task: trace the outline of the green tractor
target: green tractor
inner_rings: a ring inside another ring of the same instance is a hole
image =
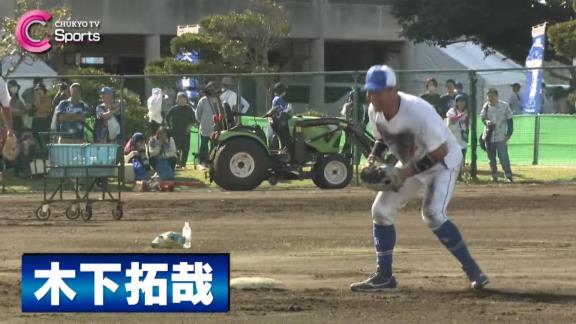
[[[230,109],[222,109],[229,112],[215,117],[217,128],[212,137],[215,144],[210,153],[209,162],[209,178],[225,190],[252,190],[259,186],[266,179],[273,185],[279,181],[311,179],[321,189],[338,189],[346,187],[351,181],[353,174],[351,147],[356,146],[365,157],[370,153],[374,140],[371,134],[345,120],[337,118],[320,118],[300,116],[291,116],[284,113],[276,114],[272,108],[264,117],[271,119],[271,125],[278,136],[281,147],[273,150],[269,147],[265,133],[260,126],[240,125],[238,117],[230,116]],[[341,147],[341,136],[345,136],[345,145]]]

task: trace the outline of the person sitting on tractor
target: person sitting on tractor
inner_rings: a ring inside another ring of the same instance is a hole
[[[281,82],[277,82],[273,88],[275,97],[273,98],[272,107],[269,114],[268,141],[269,146],[273,149],[277,149],[279,147],[278,140],[278,136],[280,136],[280,140],[283,149],[287,147],[290,141],[289,136],[289,131],[287,128],[287,121],[291,116],[291,112],[292,108],[291,104],[287,103],[284,98],[288,88]]]

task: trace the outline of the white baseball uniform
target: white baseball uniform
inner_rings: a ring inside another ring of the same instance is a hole
[[[379,192],[372,206],[372,214],[374,223],[382,225],[393,225],[398,210],[408,202],[416,197],[421,189],[425,188],[422,210],[422,218],[430,228],[434,230],[438,228],[447,220],[446,209],[451,197],[462,159],[462,153],[456,139],[432,106],[421,98],[398,91],[400,98],[400,105],[398,113],[390,120],[386,119],[383,113],[375,111],[372,104],[369,108],[369,118],[374,131],[375,138],[380,139],[388,146],[389,150],[399,161],[400,165],[420,160],[426,155],[446,143],[449,152],[443,161],[426,171],[408,178],[398,192]]]

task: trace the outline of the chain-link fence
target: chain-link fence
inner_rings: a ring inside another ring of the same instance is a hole
[[[34,176],[43,172],[37,170],[37,160],[46,157],[45,145],[55,137],[48,134],[55,131],[52,117],[60,102],[70,96],[66,88],[73,83],[79,83],[82,87],[80,98],[88,105],[90,113],[84,123],[85,140],[90,141],[114,141],[123,146],[136,131],[150,137],[155,129],[150,124],[148,101],[154,88],[161,89],[161,109],[158,121],[162,122],[172,107],[177,104],[177,94],[182,91],[193,108],[204,95],[204,88],[208,82],[213,82],[220,92],[220,101],[226,101],[244,114],[240,121],[244,124],[257,124],[266,129],[268,120],[262,117],[271,106],[274,95],[273,87],[276,82],[283,82],[288,88],[284,100],[292,105],[294,114],[348,118],[369,128],[366,118],[367,101],[362,89],[365,72],[290,73],[216,75],[74,75],[53,77],[33,76],[7,76],[10,85],[16,88],[11,104],[15,129],[21,141],[22,151],[17,161],[2,164],[21,176]],[[484,128],[480,115],[488,89],[497,89],[500,100],[511,103],[514,114],[514,132],[508,143],[511,163],[519,165],[576,165],[576,118],[570,81],[565,76],[571,74],[554,67],[555,76],[563,74],[559,79],[545,73],[546,86],[542,91],[542,114],[524,114],[514,105],[523,95],[524,91],[514,92],[513,84],[525,85],[527,70],[522,69],[465,71],[397,71],[398,85],[402,91],[421,96],[431,103],[443,118],[454,103],[454,96],[459,93],[467,96],[468,126],[468,147],[466,160],[474,177],[479,164],[487,164],[487,154],[479,148],[478,141]],[[114,138],[102,137],[100,131],[108,126],[98,120],[97,108],[102,102],[100,91],[105,86],[113,88],[113,102],[118,108],[116,118],[120,126],[119,135]],[[198,123],[191,127],[188,163],[196,163],[200,146]],[[351,109],[343,109],[348,102]]]

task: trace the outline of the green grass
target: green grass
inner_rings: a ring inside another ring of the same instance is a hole
[[[513,165],[512,168],[516,183],[544,183],[567,182],[576,182],[576,166],[525,166]],[[8,170],[5,175],[6,185],[6,192],[11,193],[21,193],[42,192],[43,188],[43,181],[40,179],[23,179],[15,177],[12,170]],[[204,171],[199,168],[195,169],[190,165],[188,169],[176,171],[177,180],[186,181],[200,181],[205,185],[207,189],[216,189],[217,185],[209,182],[208,178]],[[272,186],[266,181],[260,186],[259,190],[282,190],[304,188],[311,188],[315,186],[311,180],[304,180],[302,181],[291,181],[281,182],[274,186]],[[479,165],[478,180],[467,182],[474,183],[489,183],[491,179],[488,165]],[[57,181],[53,179],[48,181],[48,189],[56,187]],[[72,190],[72,183],[66,185],[66,190]],[[128,191],[133,190],[130,184],[123,190]],[[179,190],[186,190],[185,187]]]

